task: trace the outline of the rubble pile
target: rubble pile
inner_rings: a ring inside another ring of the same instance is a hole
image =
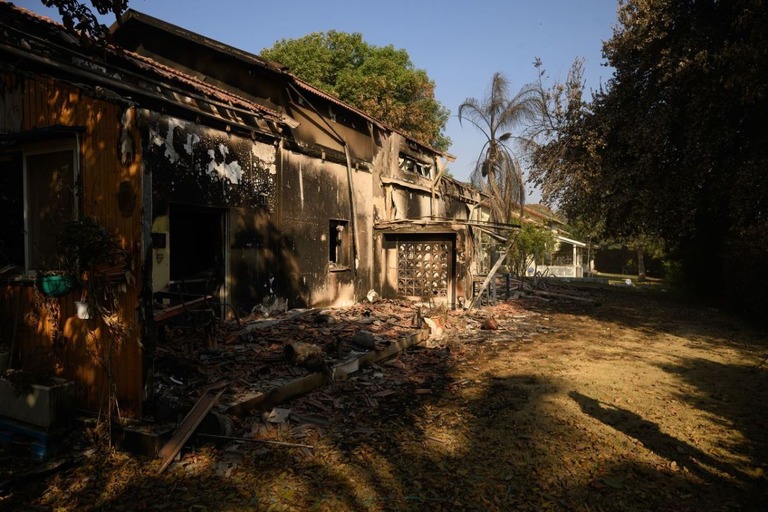
[[[239,394],[270,391],[296,379],[318,371],[329,371],[337,363],[372,350],[378,350],[418,329],[418,308],[409,302],[380,300],[375,303],[364,303],[341,309],[301,309],[286,311],[274,317],[250,317],[237,322],[220,323],[215,330],[193,331],[183,321],[167,327],[164,343],[158,344],[154,366],[155,387],[153,397],[148,403],[148,413],[157,421],[175,421],[196,400],[199,389],[210,383],[225,381],[229,383],[224,401],[236,401]]]

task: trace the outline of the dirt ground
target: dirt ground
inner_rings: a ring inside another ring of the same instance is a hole
[[[274,423],[259,414],[235,420],[235,435],[250,438],[250,442],[192,446],[163,475],[156,475],[160,462],[106,450],[81,450],[57,470],[0,492],[0,510],[170,510],[193,511],[266,510],[438,510],[711,511],[768,510],[768,344],[765,333],[723,313],[660,290],[612,286],[582,292],[594,301],[519,299],[465,316],[444,312],[449,331],[431,347],[413,347],[397,358],[350,376],[281,406],[293,412],[287,421]],[[0,480],[18,476],[33,465],[0,451]],[[484,317],[497,319],[499,330],[478,329]]]

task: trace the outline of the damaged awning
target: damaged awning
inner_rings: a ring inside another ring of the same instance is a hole
[[[463,227],[462,222],[455,222],[435,221],[425,219],[421,220],[406,220],[384,221],[374,224],[374,229],[382,231],[386,234],[397,233],[441,234],[454,234]]]
[[[144,56],[105,44],[101,52],[94,52],[67,33],[63,26],[43,17],[33,16],[27,11],[10,6],[3,6],[2,26],[4,30],[0,35],[0,53],[12,58],[2,60],[15,63],[14,69],[24,62],[24,66],[57,71],[57,78],[68,80],[82,88],[89,87],[97,95],[113,101],[134,104],[139,100],[182,109],[197,117],[205,117],[248,133],[260,133],[274,137],[278,131],[278,125],[292,125],[296,122],[286,115]]]
[[[507,237],[499,233],[508,233],[520,229],[519,225],[477,221],[472,221],[453,219],[443,219],[439,220],[425,219],[402,219],[404,220],[380,221],[374,225],[374,229],[382,231],[386,233],[454,233],[463,228],[469,227],[478,229],[482,231],[487,232],[498,239],[506,241]]]
[[[384,176],[380,177],[382,184],[387,185],[394,185],[409,189],[423,192],[432,193],[432,189],[427,186],[421,185],[402,179]],[[436,190],[434,192],[436,197],[440,197],[441,193]]]

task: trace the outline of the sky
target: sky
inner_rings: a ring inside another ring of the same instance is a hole
[[[538,77],[533,61],[540,57],[549,80],[563,80],[575,58],[584,58],[587,91],[596,89],[611,77],[611,69],[605,66],[602,56],[602,43],[611,37],[616,20],[617,0],[447,0],[437,1],[415,0],[393,0],[374,2],[362,0],[293,0],[286,2],[243,0],[129,0],[129,7],[234,47],[256,54],[282,39],[294,39],[312,32],[333,30],[362,33],[365,41],[376,46],[392,45],[408,52],[415,67],[425,70],[436,85],[436,97],[451,113],[446,132],[453,142],[448,152],[457,158],[448,168],[457,179],[467,181],[484,143],[482,136],[469,124],[460,125],[456,113],[460,104],[469,97],[481,99],[485,96],[494,73],[499,71],[508,78],[512,94]],[[44,6],[40,0],[18,0],[12,3],[59,20],[57,12]],[[537,203],[541,194],[529,185],[527,203]],[[103,24],[110,25],[115,18],[101,17]]]

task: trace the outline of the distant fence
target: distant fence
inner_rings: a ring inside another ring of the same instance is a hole
[[[476,304],[483,305],[495,304],[499,300],[507,300],[513,296],[515,292],[519,292],[522,288],[522,282],[508,273],[497,273],[486,288]],[[482,285],[486,276],[478,276],[473,282],[472,294],[473,298],[480,294]]]
[[[550,284],[563,284],[573,279],[580,281],[585,278],[578,276],[564,275],[552,271],[554,267],[550,267],[526,277],[525,282],[509,273],[497,273],[478,299],[476,305],[493,305],[500,301],[504,301],[518,297],[522,292],[526,291],[546,289]],[[473,298],[478,296],[481,292],[481,288],[486,276],[476,276],[472,286]],[[592,277],[587,279],[594,281]]]

